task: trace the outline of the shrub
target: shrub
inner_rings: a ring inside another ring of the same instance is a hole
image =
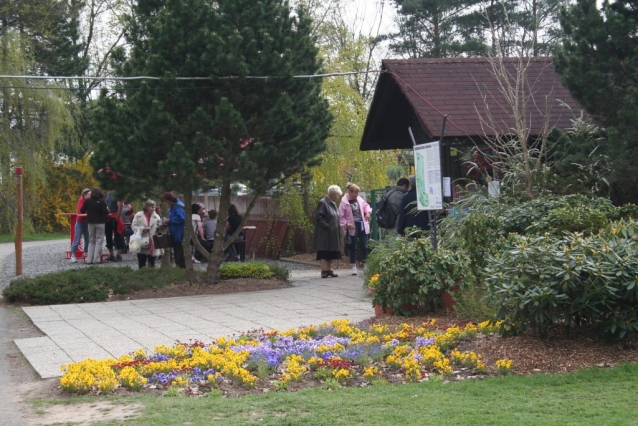
[[[220,276],[222,280],[238,278],[253,278],[260,279],[273,277],[275,274],[266,264],[258,262],[250,262],[248,263],[226,263],[221,266],[220,271]]]
[[[479,323],[487,319],[492,319],[496,318],[496,313],[497,309],[492,305],[487,303],[484,299],[486,292],[484,288],[478,285],[471,285],[465,290],[451,293],[455,301],[454,312],[457,318],[461,320]]]
[[[94,266],[86,268],[71,270],[29,278],[22,278],[12,281],[2,292],[3,296],[10,302],[28,303],[36,305],[96,302],[106,300],[110,289],[115,294],[123,294],[154,287],[158,288],[178,282],[187,282],[185,271],[179,268],[145,268],[135,271],[128,267],[107,267],[103,268]]]
[[[275,277],[282,280],[288,281],[290,278],[290,270],[280,265],[274,264],[270,264],[269,267],[274,276]]]
[[[466,216],[453,225],[457,227],[457,231],[452,235],[448,234],[448,240],[444,239],[441,245],[446,248],[465,251],[471,260],[471,264],[475,272],[480,268],[484,267],[486,259],[488,253],[498,251],[503,244],[504,240],[500,235],[499,219],[494,215],[483,212],[476,212]]]
[[[614,223],[601,233],[587,237],[577,233],[558,237],[548,235],[531,237],[511,235],[505,249],[490,258],[484,273],[488,301],[498,308],[497,317],[503,320],[506,331],[518,332],[529,328],[546,337],[549,325],[562,324],[570,329],[585,325],[594,325],[598,335],[623,337],[626,333],[638,331],[638,248],[635,237],[638,226],[632,221]]]
[[[97,302],[106,300],[110,291],[115,295],[126,294],[151,288],[160,288],[180,283],[188,283],[188,278],[184,269],[172,267],[164,268],[145,268],[134,270],[126,266],[122,267],[103,267],[94,266],[86,268],[70,270],[29,278],[22,278],[14,280],[2,291],[3,297],[12,303],[26,303],[36,305]],[[276,276],[282,279],[288,279],[290,274],[287,269],[277,265],[269,267],[262,263],[234,263],[221,265],[221,279],[242,278],[269,278]],[[198,274],[203,276],[206,272]]]
[[[609,212],[597,208],[590,205],[581,205],[577,206],[560,207],[549,211],[546,215],[537,222],[535,222],[526,229],[526,234],[542,234],[546,232],[561,236],[564,232],[581,232],[587,234],[595,233],[607,225],[609,221],[608,216]]]
[[[499,219],[501,224],[502,236],[511,233],[516,233],[521,235],[548,232],[559,236],[565,231],[571,232],[594,231],[605,225],[604,221],[600,222],[600,217],[608,218],[613,214],[614,208],[609,200],[602,198],[591,198],[581,195],[569,195],[560,197],[548,196],[522,203],[503,211]],[[555,214],[550,212],[558,209],[563,209]],[[578,219],[574,222],[570,221],[569,217]],[[584,227],[579,229],[579,224]],[[591,214],[595,217],[590,218]]]
[[[366,290],[368,286],[367,284],[372,276],[381,273],[382,269],[381,263],[397,250],[400,250],[405,240],[394,235],[393,237],[389,237],[380,242],[370,240],[369,247],[370,252],[366,260],[365,276],[363,285]]]
[[[609,216],[609,219],[613,221],[618,221],[624,219],[631,219],[638,220],[638,207],[634,204],[627,204],[622,206],[617,207],[613,210]]]
[[[441,305],[441,297],[442,293],[456,286],[462,289],[476,280],[470,268],[470,260],[463,252],[444,249],[433,250],[429,239],[418,239],[413,241],[401,240],[392,243],[394,250],[379,262],[380,276],[376,285],[374,304],[392,308],[395,313],[402,315],[410,315],[423,310]]]

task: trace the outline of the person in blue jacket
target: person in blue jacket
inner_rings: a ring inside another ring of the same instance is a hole
[[[162,199],[169,209],[168,217],[163,222],[164,225],[168,225],[172,239],[172,246],[175,258],[176,265],[181,268],[185,268],[184,253],[182,243],[184,236],[184,230],[186,219],[185,206],[183,202],[170,192],[165,192],[162,197]]]

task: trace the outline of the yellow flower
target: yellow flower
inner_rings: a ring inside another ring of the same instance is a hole
[[[365,378],[370,379],[377,377],[380,373],[378,367],[372,366],[364,368],[364,374],[363,374]]]

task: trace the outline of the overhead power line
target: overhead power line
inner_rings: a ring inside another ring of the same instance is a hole
[[[0,79],[11,79],[15,78],[45,80],[99,80],[104,81],[109,80],[116,81],[139,80],[159,80],[165,77],[143,76],[119,77],[76,76],[46,76],[24,75],[0,75]],[[270,79],[287,78],[288,76],[216,76],[212,77],[174,77],[175,80],[205,80],[209,81],[213,80],[246,79]],[[380,70],[365,70],[363,71],[358,71],[335,73],[314,74],[306,75],[294,75],[291,77],[300,79],[329,77],[383,72]]]

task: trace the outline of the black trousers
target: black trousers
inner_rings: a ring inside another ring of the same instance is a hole
[[[137,254],[138,262],[138,266],[140,269],[146,266],[147,262],[149,267],[154,267],[155,265],[155,257],[150,255],[139,253]]]
[[[183,249],[182,242],[173,242],[172,244],[173,254],[174,252],[176,266],[185,269],[185,264],[184,253]]]
[[[124,247],[124,241],[122,235],[117,232],[117,219],[113,218],[107,218],[105,225],[105,231],[106,243],[107,249],[112,250],[114,248],[121,251]]]

